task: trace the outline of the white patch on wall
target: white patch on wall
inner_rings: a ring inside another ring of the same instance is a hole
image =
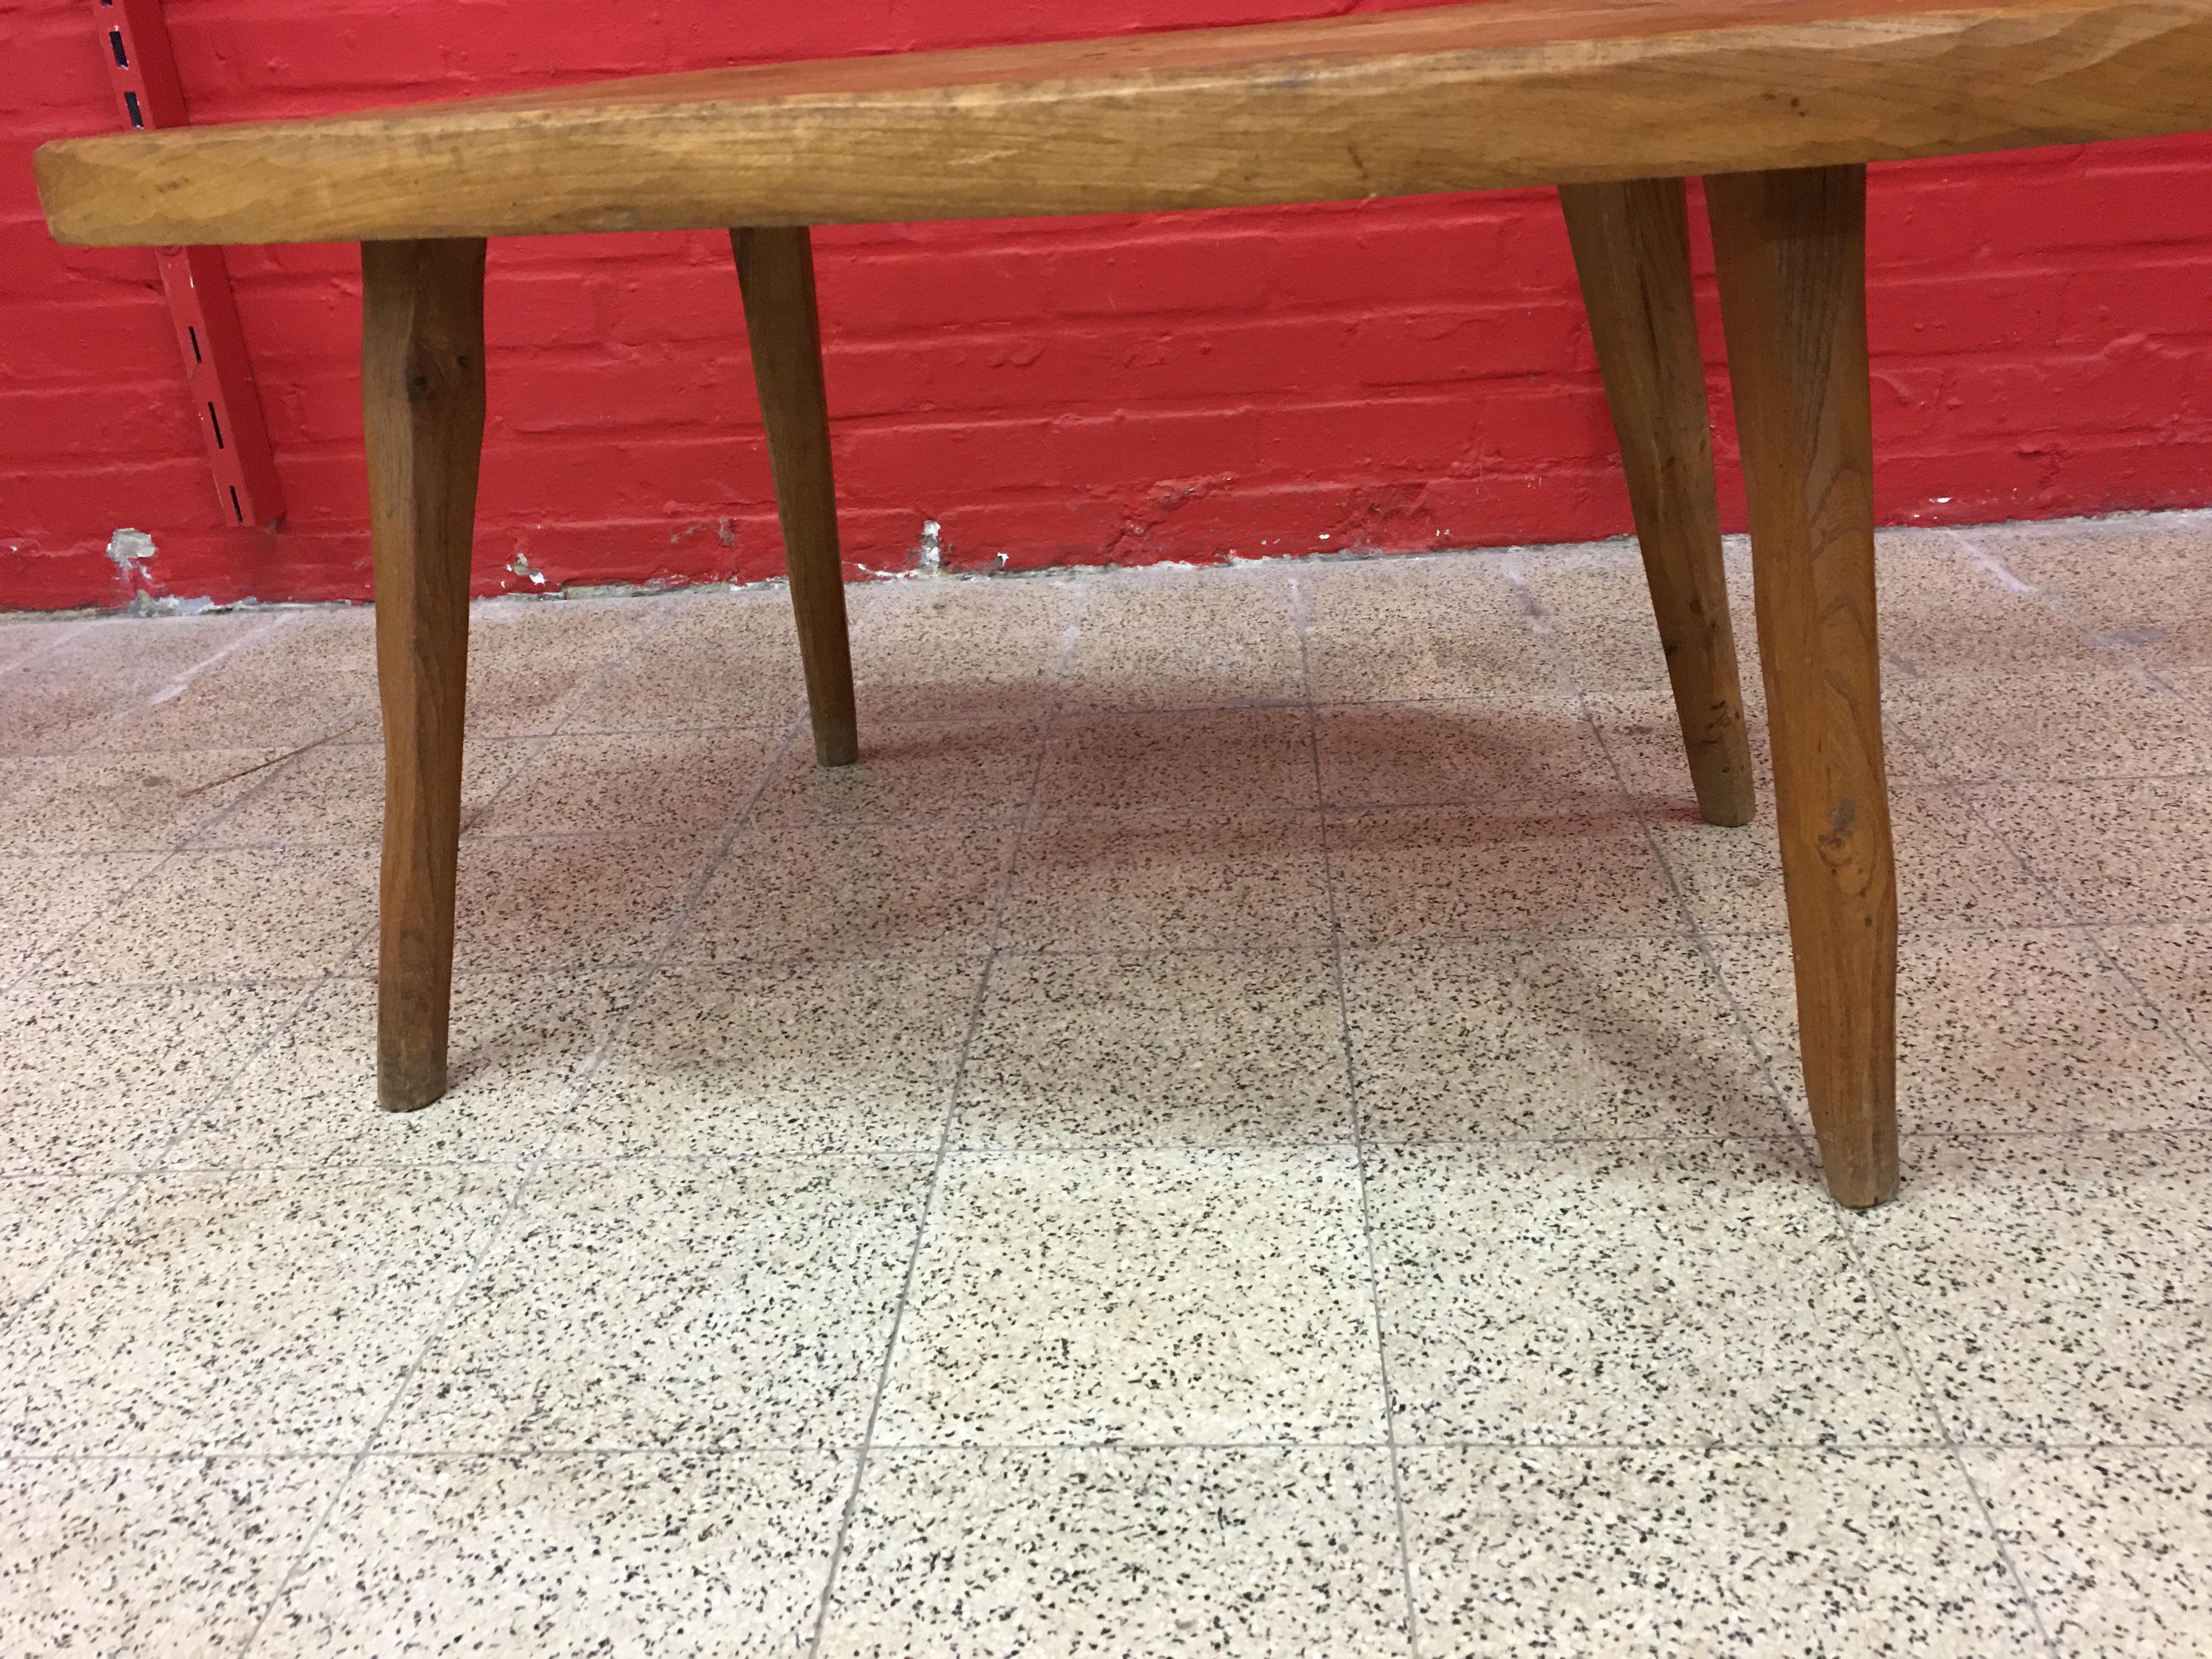
[[[112,532],[106,548],[106,556],[133,585],[150,579],[148,567],[157,550],[152,534],[134,528],[120,527]]]

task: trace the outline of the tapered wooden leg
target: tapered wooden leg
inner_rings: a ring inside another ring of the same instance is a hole
[[[1711,177],[1706,183],[1751,518],[1757,623],[1766,691],[1806,1085],[1831,1194],[1849,1207],[1870,1206],[1892,1194],[1898,1177],[1894,1089],[1895,888],[1880,708],[1871,483],[1872,448],[1864,299],[1864,167],[1841,167]]]
[[[856,718],[839,546],[810,231],[799,228],[738,228],[731,235],[769,454],[809,701],[817,759],[823,766],[849,765],[858,756]]]
[[[377,656],[386,747],[386,787],[381,879],[378,1066],[379,1103],[388,1110],[413,1110],[437,1099],[446,1086],[465,684],[471,549],[485,406],[482,301],[485,245],[481,239],[363,243],[363,398],[372,525]]]
[[[1622,459],[1641,550],[1700,814],[1712,824],[1744,825],[1754,812],[1753,782],[1726,588],[1712,467],[1709,414],[1690,270],[1684,183],[1677,178],[1560,185],[1559,193]]]

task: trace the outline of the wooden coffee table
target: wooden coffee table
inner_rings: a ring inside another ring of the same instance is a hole
[[[854,763],[856,734],[808,227],[824,223],[1213,208],[1547,185],[1559,185],[1603,371],[1698,800],[1709,822],[1747,822],[1753,785],[1721,565],[1706,407],[1692,301],[1682,179],[1705,175],[1751,514],[1755,594],[1808,1091],[1830,1191],[1845,1206],[1875,1205],[1893,1191],[1896,907],[1877,665],[1863,247],[1866,161],[2169,133],[2212,125],[2212,0],[2024,0],[1944,10],[1895,0],[1499,0],[1320,21],[707,71],[353,115],[63,140],[38,152],[39,191],[59,240],[100,246],[361,241],[364,284],[363,380],[386,762],[378,1081],[386,1108],[422,1108],[445,1089],[473,513],[485,405],[482,290],[486,236],[730,227],[767,433],[819,762]]]

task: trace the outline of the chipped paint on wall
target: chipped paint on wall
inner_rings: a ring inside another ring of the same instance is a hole
[[[152,534],[131,527],[118,527],[109,537],[106,555],[129,585],[135,589],[152,581],[149,567],[157,550]]]

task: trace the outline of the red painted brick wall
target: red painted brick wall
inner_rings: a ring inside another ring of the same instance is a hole
[[[1587,538],[1625,530],[1628,514],[1555,205],[1545,192],[1188,216],[825,230],[818,258],[849,564],[872,572],[908,567],[928,520],[956,567],[1194,559],[1362,546],[1393,550]],[[2192,138],[1875,169],[1869,235],[1881,512],[1891,522],[1970,521],[2212,502],[2212,140]],[[269,599],[365,596],[368,558],[356,379],[358,272],[351,248],[235,250],[231,259],[291,512],[279,534],[224,529],[185,400],[149,253],[57,249],[42,234],[27,165],[37,141],[116,125],[83,0],[0,1],[0,605],[118,604],[130,586],[104,551],[118,526],[152,533],[154,592]],[[533,586],[514,562],[562,582],[761,576],[780,565],[733,276],[718,235],[514,240],[493,244],[488,295],[491,408],[477,555],[482,591]],[[1352,9],[1319,0],[1103,0],[1082,9],[1025,0],[848,0],[701,6],[600,0],[303,4],[298,0],[172,0],[168,17],[197,120],[271,117],[736,62],[1251,21]],[[1741,518],[1723,380],[1714,366],[1725,503]]]

